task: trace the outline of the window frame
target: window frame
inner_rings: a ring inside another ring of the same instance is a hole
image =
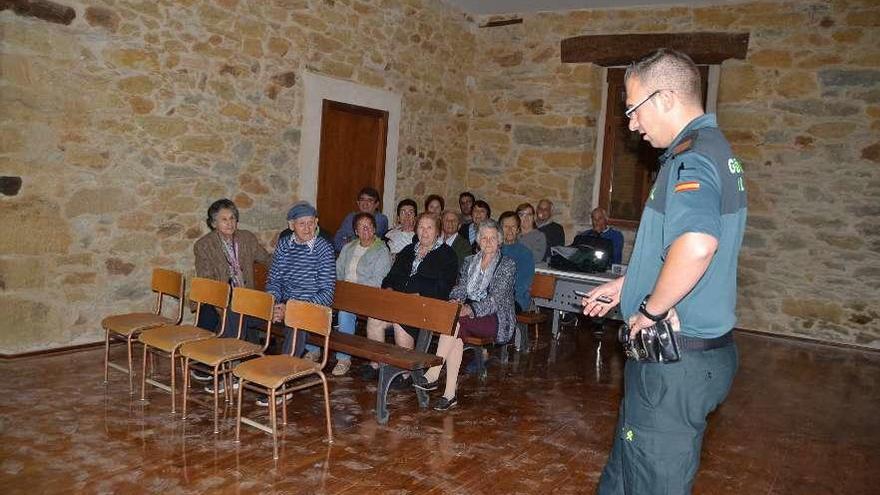
[[[597,120],[597,131],[595,151],[596,167],[595,165],[593,194],[590,211],[596,207],[601,207],[609,212],[608,223],[614,226],[636,230],[640,221],[616,218],[610,208],[612,192],[613,163],[607,164],[605,158],[605,141],[608,122],[608,94],[609,90],[608,75],[609,69],[625,69],[625,66],[602,67],[602,88],[600,114]],[[717,100],[721,66],[717,64],[698,64],[708,67],[705,102],[706,113],[716,113],[717,107]],[[644,208],[643,204],[638,217]],[[607,194],[602,193],[607,190]]]

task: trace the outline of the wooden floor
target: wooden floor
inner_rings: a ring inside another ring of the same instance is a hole
[[[363,381],[358,374],[331,380],[335,444],[326,445],[319,391],[299,393],[290,409],[292,422],[285,431],[280,461],[272,461],[270,436],[245,427],[241,444],[234,443],[233,407],[228,407],[220,435],[213,435],[207,393],[197,392],[192,416],[186,422],[170,414],[170,395],[153,388],[146,404],[128,395],[126,376],[113,371],[109,385],[102,384],[102,349],[0,362],[0,493],[231,493],[438,494],[593,493],[610,447],[621,388],[622,357],[610,331],[605,334],[597,368],[597,340],[588,328],[566,328],[558,343],[552,344],[544,332],[536,349],[506,365],[492,363],[485,384],[469,376],[462,381],[459,407],[447,413],[419,409],[410,391],[392,392],[390,424],[380,427],[373,418],[375,383]],[[880,353],[870,353],[745,334],[737,335],[742,364],[727,402],[711,417],[695,492],[707,494],[877,494],[880,478]],[[246,410],[264,415],[249,399]],[[125,351],[116,346],[112,354],[119,359]]]

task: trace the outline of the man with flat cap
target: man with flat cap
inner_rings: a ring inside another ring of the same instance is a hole
[[[304,200],[293,204],[287,215],[288,224],[293,234],[278,241],[274,252],[265,290],[274,296],[276,303],[273,316],[274,321],[283,323],[286,301],[293,299],[328,306],[332,304],[335,289],[336,273],[334,250],[332,244],[316,234],[317,224],[317,213],[314,207]],[[293,348],[297,357],[302,354],[306,336],[305,332],[298,332],[297,341],[292,343],[293,330],[288,327],[282,349],[288,355]]]

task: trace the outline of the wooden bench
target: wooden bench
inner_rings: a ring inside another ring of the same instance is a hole
[[[451,335],[454,331],[461,305],[456,303],[388,290],[369,287],[344,281],[336,281],[333,305],[334,309],[420,329],[414,350],[406,349],[392,344],[373,341],[358,335],[349,335],[335,331],[330,334],[329,349],[379,363],[379,375],[377,387],[376,406],[377,421],[381,424],[386,424],[390,415],[387,408],[387,394],[393,380],[402,373],[410,372],[417,380],[422,377],[427,368],[442,364],[442,358],[427,352],[433,333]],[[255,282],[262,289],[265,285],[265,267],[255,265]],[[428,393],[414,387],[420,408],[428,408]],[[323,339],[309,334],[309,343],[323,345]],[[283,335],[283,326],[277,325],[277,330]]]

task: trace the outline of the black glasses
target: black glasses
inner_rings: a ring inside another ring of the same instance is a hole
[[[626,118],[631,119],[633,115],[637,110],[641,106],[653,97],[660,93],[660,92],[664,90],[656,90],[650,94],[639,102],[633,106],[626,109],[625,110],[624,114]]]

